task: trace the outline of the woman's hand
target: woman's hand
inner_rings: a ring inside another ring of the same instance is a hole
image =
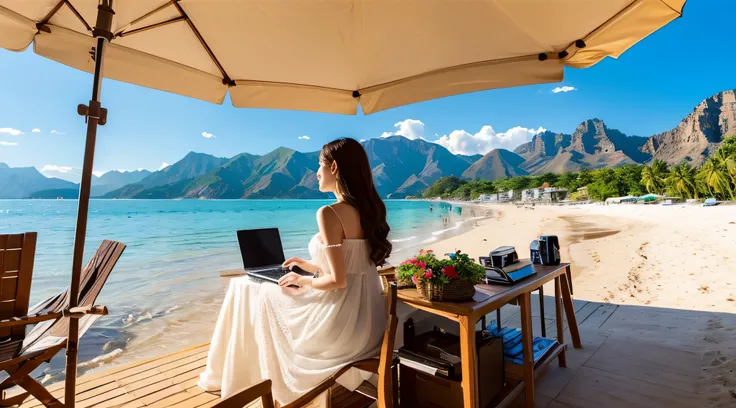
[[[294,258],[290,258],[283,263],[282,266],[290,269],[295,266],[307,272],[316,273],[318,269],[317,265],[311,263],[300,258],[292,257]]]
[[[281,277],[278,282],[279,286],[283,287],[287,287],[291,285],[297,286],[300,288],[304,287],[311,286],[312,278],[306,277],[294,272],[289,272]]]

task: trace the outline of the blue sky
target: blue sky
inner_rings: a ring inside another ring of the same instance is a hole
[[[736,0],[690,0],[685,7],[685,15],[637,44],[617,60],[609,58],[588,69],[567,69],[562,83],[481,92],[420,103],[367,116],[349,116],[303,112],[232,108],[228,99],[222,106],[108,80],[104,83],[102,93],[103,105],[109,109],[109,123],[98,132],[95,171],[145,169],[156,170],[164,163],[173,163],[191,150],[229,157],[241,152],[263,154],[281,145],[307,152],[317,150],[326,142],[342,136],[364,139],[379,137],[386,131],[434,140],[446,135],[445,144],[454,151],[464,153],[484,152],[493,147],[508,147],[526,139],[541,127],[552,131],[570,133],[585,119],[598,118],[629,135],[647,136],[674,128],[702,99],[724,90],[736,88],[736,45],[733,18],[736,14]],[[32,51],[14,53],[0,49],[0,161],[13,166],[47,167],[45,174],[74,178],[75,169],[81,167],[85,129],[84,119],[76,115],[76,105],[90,100],[91,75],[36,56]],[[575,87],[569,92],[552,92],[556,87]],[[63,174],[48,169],[72,169]],[[215,135],[207,139],[202,133]]]

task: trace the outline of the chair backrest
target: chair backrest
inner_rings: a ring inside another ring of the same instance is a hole
[[[0,235],[0,319],[10,319],[14,317],[22,317],[27,315],[28,311],[37,235],[36,231],[20,234],[10,234]],[[17,340],[22,340],[25,336],[26,327],[21,325],[10,328],[0,329],[0,342],[8,339]]]
[[[117,241],[104,240],[97,250],[92,258],[83,268],[80,279],[78,306],[86,306],[91,305],[95,302],[109,275],[125,249],[126,245]],[[45,321],[36,325],[25,339],[24,347],[28,347],[46,336],[68,337],[69,318],[64,317],[56,320]],[[49,311],[61,311],[68,307],[69,303],[68,288],[62,292],[36,305],[31,312],[38,313]],[[100,316],[88,315],[80,319],[80,328],[84,327],[83,319],[96,319]]]
[[[377,385],[378,401],[379,408],[393,408],[395,399],[394,392],[394,372],[393,368],[394,352],[394,346],[398,322],[398,318],[396,310],[397,301],[397,284],[393,281],[389,281],[387,287],[386,295],[387,299],[387,320],[380,355],[380,360],[378,370],[378,381]]]

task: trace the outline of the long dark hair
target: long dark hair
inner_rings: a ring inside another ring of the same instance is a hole
[[[374,185],[370,166],[366,152],[360,143],[350,138],[341,138],[325,144],[320,153],[320,159],[330,165],[335,161],[337,165],[336,181],[338,190],[344,201],[354,207],[359,213],[361,227],[371,247],[370,259],[378,266],[383,265],[391,253],[392,245],[387,238],[390,228],[386,220],[386,208]]]

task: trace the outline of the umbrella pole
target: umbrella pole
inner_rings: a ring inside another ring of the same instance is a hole
[[[84,251],[92,175],[97,131],[98,125],[103,126],[106,122],[107,110],[101,107],[100,97],[103,74],[102,73],[105,48],[112,37],[111,28],[114,13],[111,0],[102,0],[99,5],[96,25],[93,31],[93,35],[96,39],[96,46],[93,51],[95,65],[92,96],[88,106],[78,105],[78,113],[86,118],[87,126],[85,150],[79,194],[77,219],[73,252],[72,275],[69,291],[69,308],[77,307],[78,303],[80,282]],[[79,318],[70,316],[68,338],[66,352],[66,368],[64,405],[71,408],[75,407],[75,400],[79,331]]]

